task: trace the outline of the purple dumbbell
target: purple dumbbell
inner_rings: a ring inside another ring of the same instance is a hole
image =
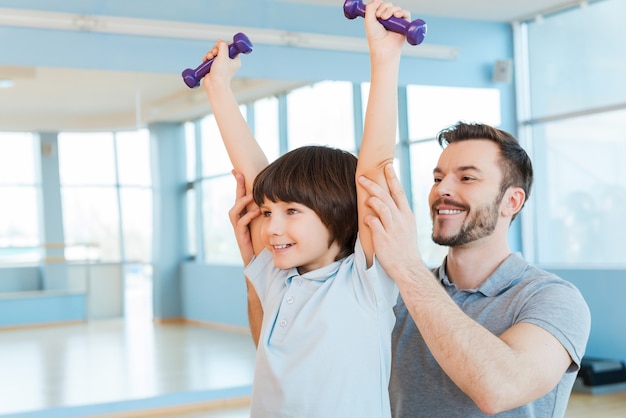
[[[199,86],[202,78],[211,71],[210,69],[215,58],[205,61],[195,69],[188,68],[182,72],[182,76],[185,83],[189,88],[194,88]],[[251,52],[253,48],[252,44],[246,35],[242,33],[236,33],[233,38],[233,43],[229,44],[228,51],[231,59],[241,53],[247,54]]]
[[[427,24],[421,19],[417,19],[412,22],[393,16],[386,20],[378,19],[379,22],[388,30],[405,35],[408,43],[412,45],[418,45],[423,42],[427,31]],[[344,3],[344,15],[349,19],[354,19],[357,17],[364,17],[366,8],[361,0],[346,0]]]

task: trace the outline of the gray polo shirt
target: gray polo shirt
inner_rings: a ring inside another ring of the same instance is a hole
[[[470,290],[459,290],[448,280],[444,268],[435,269],[434,274],[450,296],[465,313],[497,336],[515,324],[522,322],[531,323],[544,329],[558,339],[574,361],[557,386],[550,392],[534,402],[498,415],[504,417],[564,417],[568,400],[590,331],[590,313],[587,305],[579,291],[570,283],[552,274],[530,265],[519,254],[511,254],[479,288]],[[395,311],[397,318],[392,341],[393,358],[390,391],[393,418],[438,417],[480,417],[487,416],[480,411],[469,397],[462,392],[442,370],[431,354],[400,296]]]

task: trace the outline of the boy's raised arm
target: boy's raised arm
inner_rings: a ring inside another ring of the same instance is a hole
[[[245,179],[246,193],[251,193],[252,185],[258,173],[268,165],[267,158],[257,142],[239,109],[239,105],[231,88],[232,79],[241,65],[240,57],[230,58],[228,54],[228,44],[220,39],[205,58],[209,59],[214,58],[211,70],[203,79],[203,86],[206,92],[222,138],[230,159],[235,171],[242,174]],[[258,254],[263,248],[260,239],[259,230],[260,224],[256,218],[250,225],[250,230],[254,253]],[[252,210],[256,206],[252,203],[248,210]]]
[[[381,0],[374,0],[366,6],[365,24],[370,53],[371,79],[369,97],[366,112],[362,144],[359,153],[356,177],[364,176],[374,181],[384,188],[388,188],[384,174],[384,167],[393,161],[395,148],[398,100],[398,73],[402,46],[405,40],[405,36],[386,30],[376,18],[387,19],[392,16],[409,19],[408,12],[390,4],[383,4]],[[360,239],[366,256],[368,268],[372,265],[374,252],[371,232],[364,222],[364,217],[372,210],[366,207],[365,202],[369,196],[357,180],[358,211]]]

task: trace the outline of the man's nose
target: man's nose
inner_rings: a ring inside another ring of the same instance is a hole
[[[454,189],[454,180],[449,176],[444,176],[436,183],[434,188],[437,195],[440,196],[452,196]]]

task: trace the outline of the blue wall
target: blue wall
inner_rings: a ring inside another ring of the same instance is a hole
[[[46,292],[24,292],[9,294],[0,292],[0,328],[32,325],[75,322],[86,320],[86,307],[85,294],[81,292],[53,291]]]
[[[40,290],[42,285],[41,284],[40,266],[15,266],[0,267],[0,294],[4,293]]]
[[[626,294],[626,270],[606,269],[564,269],[549,269],[554,273],[573,283],[581,292],[585,298],[591,310],[592,326],[586,354],[587,356],[611,359],[616,359],[626,362],[626,308],[624,302]]]
[[[218,323],[248,328],[246,286],[242,266],[209,265],[201,263],[183,263],[181,267],[181,278],[182,282],[181,289],[183,301],[183,314],[185,318],[197,321]]]

